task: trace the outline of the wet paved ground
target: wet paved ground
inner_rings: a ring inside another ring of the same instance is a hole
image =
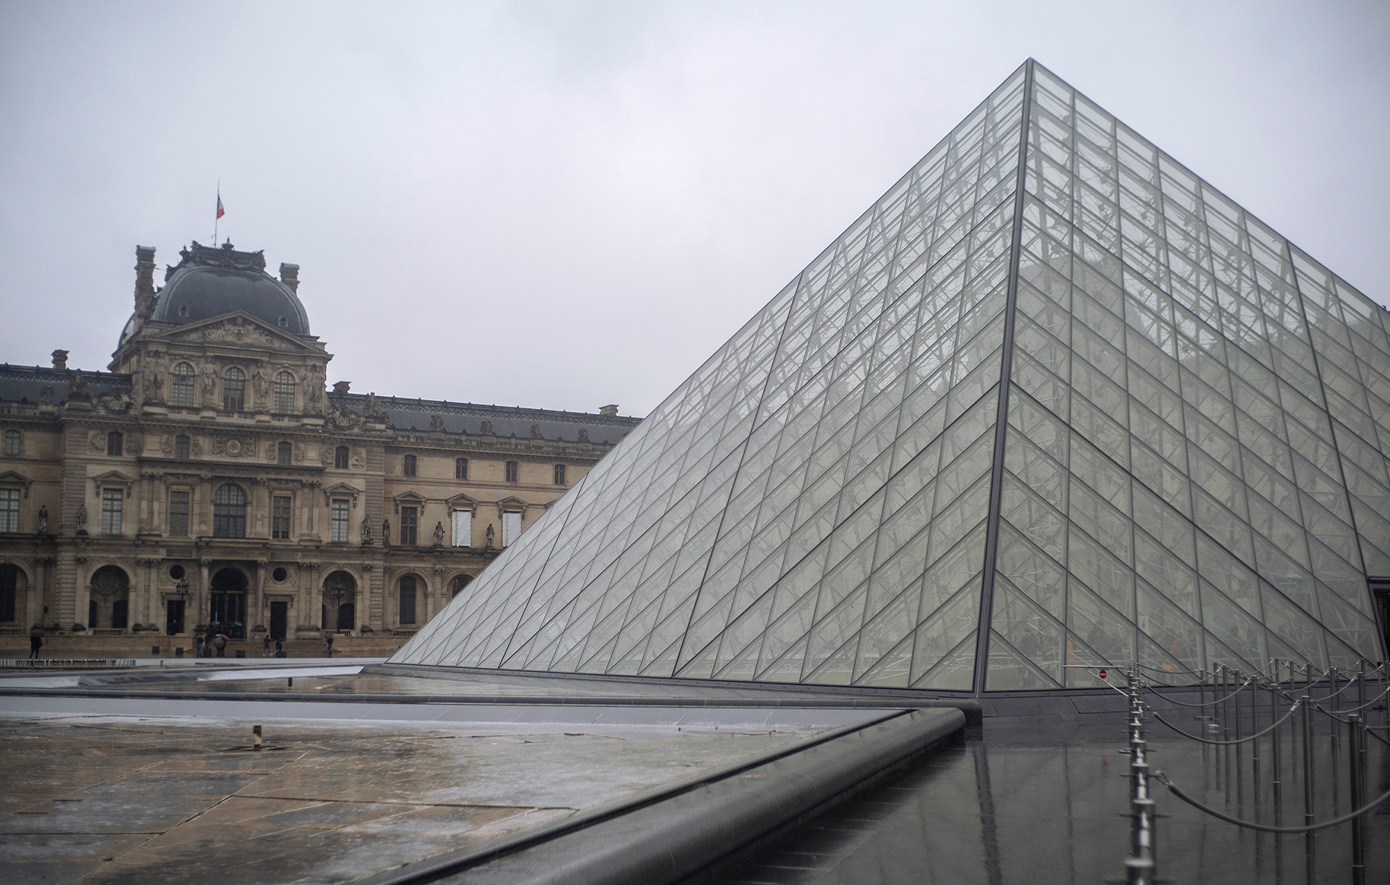
[[[785,885],[789,883],[847,883],[997,885],[1122,881],[1129,840],[1127,756],[1122,716],[1096,715],[1083,725],[1049,723],[1039,719],[987,720],[980,732],[806,824],[734,867],[724,878],[734,885]],[[1310,876],[1305,837],[1256,833],[1210,818],[1156,787],[1159,880],[1177,883],[1351,883],[1350,827],[1345,825],[1321,831],[1315,838]],[[1260,792],[1253,789],[1250,750],[1204,749],[1155,727],[1150,734],[1151,762],[1197,799],[1239,818],[1272,823],[1269,744],[1265,743]],[[1326,728],[1317,733],[1316,819],[1329,819],[1348,811],[1346,741],[1333,748]],[[1367,882],[1390,882],[1390,802],[1367,818]],[[1385,745],[1370,741],[1367,797],[1390,790],[1390,759]],[[1301,778],[1290,776],[1289,745],[1284,743],[1284,826],[1302,823]]]
[[[629,721],[599,723],[590,710],[537,716],[550,722],[502,721],[328,723],[281,719],[264,721],[265,749],[251,751],[250,719],[229,720],[226,716],[247,706],[229,698],[218,717],[166,715],[216,702],[0,697],[0,882],[348,882],[442,851],[468,848],[809,739],[860,714],[831,710],[821,725],[766,726],[763,711],[737,711],[704,725],[666,721],[646,725],[641,710],[618,711]],[[64,704],[87,710],[95,703],[112,709],[74,715],[60,712]],[[299,704],[262,704],[283,716]]]

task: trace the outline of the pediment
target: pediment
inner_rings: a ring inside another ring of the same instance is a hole
[[[157,340],[173,344],[220,344],[319,354],[321,350],[298,337],[279,329],[267,322],[242,311],[238,311],[209,319],[179,326],[145,339],[150,342]]]
[[[95,476],[91,477],[92,481],[99,485],[131,485],[135,479],[118,470],[110,470]]]
[[[34,481],[27,476],[14,470],[7,470],[0,473],[0,485],[14,485],[18,484],[24,486],[26,493],[29,485]]]
[[[480,501],[465,493],[461,493],[445,499],[446,509],[451,510],[472,510],[476,508]]]
[[[509,496],[498,501],[498,506],[500,510],[509,511],[523,511],[529,506],[528,503],[517,497],[513,496]]]

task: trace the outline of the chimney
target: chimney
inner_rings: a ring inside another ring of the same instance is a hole
[[[280,266],[280,278],[283,284],[287,286],[291,291],[297,294],[299,266],[296,264],[282,263]]]
[[[135,313],[138,319],[145,320],[152,314],[155,302],[154,272],[155,268],[155,247],[136,246],[137,263],[135,269],[137,273],[134,296],[135,306]]]
[[[610,404],[599,407],[599,415],[604,416],[618,416],[618,404]]]
[[[55,349],[52,353],[52,368],[56,370],[65,371],[67,368],[67,358],[70,351],[59,349]]]
[[[332,392],[335,395],[347,395],[350,390],[351,381],[338,381],[333,383]]]

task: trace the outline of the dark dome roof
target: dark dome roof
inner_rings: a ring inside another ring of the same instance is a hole
[[[190,249],[181,250],[181,263],[166,270],[166,283],[159,292],[151,319],[161,323],[187,324],[234,312],[242,311],[294,335],[308,336],[310,332],[307,313],[294,291],[286,284],[266,273],[263,252],[241,252],[227,245],[221,248],[205,247],[194,241]]]

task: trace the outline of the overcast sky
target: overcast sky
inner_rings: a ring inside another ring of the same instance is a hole
[[[643,3],[639,2],[393,3],[0,2],[0,361],[47,365],[54,347],[70,349],[72,366],[104,369],[132,307],[134,245],[155,245],[161,269],[189,241],[211,242],[217,181],[227,210],[218,232],[242,249],[264,249],[269,267],[298,262],[311,327],[335,355],[327,375],[362,392],[589,411],[615,401],[625,414],[645,415],[1030,54],[1382,304],[1390,196],[1390,11],[1384,2],[1120,3]]]

